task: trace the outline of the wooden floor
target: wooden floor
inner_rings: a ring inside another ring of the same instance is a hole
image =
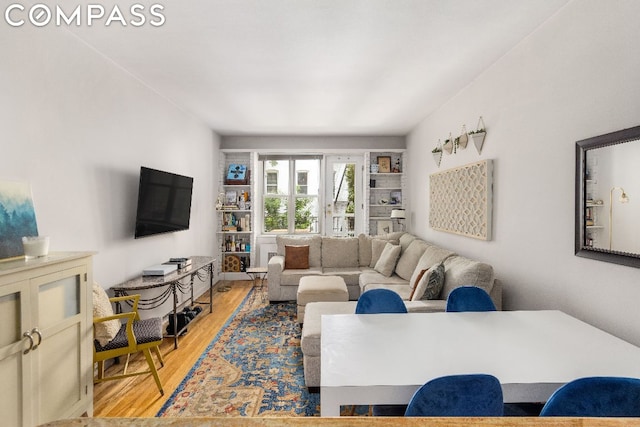
[[[151,375],[144,375],[94,384],[94,417],[154,417],[183,379],[217,333],[242,301],[252,286],[251,281],[233,281],[228,292],[214,292],[214,300],[213,313],[209,313],[209,306],[203,306],[203,312],[188,328],[188,333],[179,339],[179,349],[174,349],[173,339],[166,338],[161,346],[161,350],[165,363],[164,367],[158,371],[164,390],[164,396],[161,396]],[[141,353],[132,358],[128,372],[147,369],[147,365]],[[107,375],[121,370],[122,365],[114,365],[107,370]],[[208,299],[208,291],[202,298]]]

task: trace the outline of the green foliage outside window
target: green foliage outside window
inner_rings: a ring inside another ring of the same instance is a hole
[[[346,209],[346,213],[355,213],[355,164],[347,164],[345,172],[347,180],[348,190],[348,203]]]
[[[264,219],[266,232],[282,232],[286,233],[288,231],[287,198],[265,198],[264,204],[265,214]],[[297,231],[309,231],[313,217],[311,209],[312,200],[309,198],[295,198],[295,226]]]

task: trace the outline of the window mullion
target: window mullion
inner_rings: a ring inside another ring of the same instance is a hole
[[[295,207],[296,205],[295,200],[296,194],[295,163],[295,159],[291,159],[289,162],[289,186],[288,209],[288,226],[290,234],[295,234]]]

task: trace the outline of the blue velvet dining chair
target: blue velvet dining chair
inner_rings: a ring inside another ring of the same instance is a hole
[[[589,417],[640,417],[640,379],[621,377],[587,377],[574,380],[564,385],[554,392],[543,407],[540,416]]]
[[[486,374],[467,374],[446,376],[434,379],[426,383],[416,391],[409,403],[404,416],[413,417],[491,417],[503,415],[503,396],[501,384],[496,377]]]
[[[357,314],[401,313],[408,313],[403,300],[396,292],[386,289],[373,289],[365,292],[358,299],[355,312]],[[369,412],[374,416],[402,416],[406,408],[406,405],[374,405]],[[354,412],[356,407],[352,407],[351,416]]]
[[[358,314],[396,313],[407,313],[407,310],[403,300],[396,292],[386,289],[374,289],[364,292],[358,299],[355,313]]]
[[[455,289],[450,293],[447,299],[446,308],[446,312],[491,311],[496,311],[496,307],[488,293],[484,290],[476,286],[463,286]]]

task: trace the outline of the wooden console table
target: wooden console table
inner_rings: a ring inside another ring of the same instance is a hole
[[[142,310],[149,310],[159,307],[167,301],[173,295],[173,308],[172,312],[174,329],[177,328],[178,300],[178,291],[183,294],[190,294],[186,300],[194,304],[193,284],[196,276],[202,280],[208,275],[209,279],[209,302],[199,302],[198,304],[209,305],[209,312],[212,313],[213,303],[213,288],[214,264],[216,260],[212,257],[200,256],[191,256],[192,264],[185,268],[176,271],[164,276],[139,276],[116,286],[112,287],[116,297],[128,295],[136,291],[160,288],[165,288],[159,295],[149,298],[140,298],[138,308]],[[178,336],[185,330],[186,326],[165,336],[174,338],[174,348],[178,349]],[[119,313],[121,309],[118,303],[116,309]],[[188,283],[183,282],[188,277]]]

